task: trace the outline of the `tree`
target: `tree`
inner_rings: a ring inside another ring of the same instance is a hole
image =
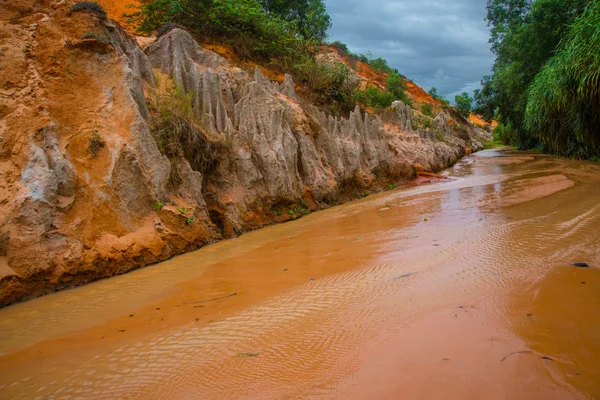
[[[456,107],[461,116],[468,118],[472,109],[473,99],[469,94],[469,93],[465,91],[461,94],[455,96]]]
[[[487,0],[487,19],[491,32],[490,44],[492,50],[496,55],[496,60],[492,70],[493,74],[482,81],[482,89],[476,93],[476,107],[489,121],[496,112],[502,124],[510,124],[514,128],[509,130],[517,136],[513,139],[522,148],[535,147],[537,139],[528,133],[524,124],[524,118],[528,100],[528,89],[538,73],[544,65],[553,55],[565,30],[584,9],[589,0]]]
[[[327,31],[332,25],[330,16],[327,14],[326,7],[323,0],[258,0],[266,12],[274,14],[285,20],[296,24],[300,34],[306,40],[318,43],[324,42],[327,37]]]
[[[440,97],[437,91],[437,89],[436,87],[432,87],[429,91],[428,93],[430,94],[433,99],[438,100],[440,99]]]
[[[528,90],[528,99],[525,116],[525,125],[529,133],[541,141],[547,151],[578,158],[600,158],[600,1],[593,1],[586,10],[569,28],[562,40],[555,54],[545,65]]]

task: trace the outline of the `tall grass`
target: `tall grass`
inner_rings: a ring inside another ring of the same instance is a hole
[[[590,158],[600,156],[600,0],[592,0],[583,14],[574,21],[565,34],[555,54],[547,63],[536,77],[529,89],[525,118],[525,127],[534,136],[541,140],[546,150],[558,154],[578,158]]]

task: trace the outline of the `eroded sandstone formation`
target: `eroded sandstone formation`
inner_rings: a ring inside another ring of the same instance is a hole
[[[131,35],[112,21],[103,21],[89,13],[70,13],[63,3],[25,1],[19,5],[0,5],[3,58],[0,96],[0,305],[121,273],[166,259],[216,240],[290,218],[288,210],[297,206],[307,211],[351,199],[355,190],[379,190],[390,183],[413,178],[416,162],[430,172],[446,168],[470,151],[480,149],[483,132],[471,126],[458,132],[444,113],[435,118],[433,130],[413,130],[413,111],[400,101],[380,117],[363,113],[358,107],[346,117],[328,115],[297,96],[291,75],[281,83],[269,81],[257,68],[253,75],[228,63],[225,59],[200,47],[187,32],[174,28],[142,51]],[[191,95],[194,112],[206,131],[227,145],[220,146],[216,164],[206,171],[195,170],[189,160],[163,156],[149,129],[148,93],[156,87],[159,76],[169,78]],[[103,139],[95,157],[88,151],[91,134]],[[88,31],[98,32],[100,39],[79,39]]]

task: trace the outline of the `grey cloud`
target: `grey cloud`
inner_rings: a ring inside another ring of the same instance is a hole
[[[488,44],[489,32],[485,22],[485,0],[327,0],[326,4],[334,25],[330,32],[330,40],[339,40],[347,44],[352,51],[359,53],[371,52],[374,57],[385,57],[390,65],[426,89],[434,86],[438,87],[438,92],[450,99],[464,90],[471,91],[479,87],[479,82],[484,75],[489,74],[494,60]]]

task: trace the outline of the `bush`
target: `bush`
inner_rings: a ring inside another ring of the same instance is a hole
[[[91,135],[89,139],[88,140],[88,144],[87,148],[92,157],[96,157],[98,153],[101,149],[105,147],[106,143],[97,130],[93,130]]]
[[[405,78],[396,72],[392,72],[388,74],[386,82],[386,90],[394,95],[394,100],[399,100],[409,105],[413,102],[411,100],[406,94],[406,83]]]
[[[188,161],[194,170],[204,173],[215,167],[218,154],[224,146],[222,139],[204,130],[201,121],[196,118],[192,105],[191,94],[185,94],[183,88],[178,85],[174,87],[168,87],[163,91],[153,90],[149,97],[148,105],[151,112],[150,129],[161,153],[172,159],[183,157]]]
[[[369,63],[372,69],[377,70],[375,71],[386,73],[390,73],[394,71],[387,63],[387,60],[383,58],[379,57],[378,58],[370,60]]]
[[[273,13],[266,12],[262,5],[254,0],[231,0],[225,1],[215,0],[207,1],[185,0],[151,0],[140,5],[136,13],[129,15],[131,22],[138,23],[138,31],[142,33],[151,33],[168,24],[180,25],[187,28],[192,34],[202,38],[218,38],[233,45],[242,58],[258,58],[266,60],[288,58],[300,52],[308,53],[309,42],[300,34],[297,24],[287,21]]]
[[[428,103],[424,103],[421,107],[421,112],[425,115],[433,118],[434,117],[432,107],[432,105]]]
[[[103,43],[107,44],[109,41],[107,36],[102,34],[99,34],[95,32],[85,32],[82,37],[82,39],[94,39],[102,43]]]
[[[359,81],[355,82],[351,81],[349,68],[344,63],[339,63],[334,66],[308,58],[303,61],[290,66],[296,82],[304,86],[310,99],[319,105],[330,107],[333,112],[349,112],[355,107],[354,94],[358,87]]]
[[[496,127],[493,132],[494,136],[494,141],[513,146],[517,146],[518,140],[517,133],[513,127],[511,122],[509,122],[505,125],[500,122]]]
[[[455,96],[456,108],[460,115],[465,118],[468,118],[471,112],[473,102],[473,98],[466,91],[461,94]]]
[[[104,10],[102,6],[95,2],[89,2],[85,1],[83,2],[79,2],[72,5],[70,9],[71,12],[89,12],[94,14],[103,21],[107,18],[107,14],[105,10]]]
[[[369,87],[362,91],[356,92],[355,96],[355,100],[359,103],[369,107],[372,107],[378,109],[384,109],[388,107],[392,104],[396,97],[391,93],[386,91],[382,91],[375,87]]]
[[[347,53],[348,54],[352,54],[347,46],[347,45],[339,41],[335,41],[331,43],[330,44],[330,45],[339,49]]]

